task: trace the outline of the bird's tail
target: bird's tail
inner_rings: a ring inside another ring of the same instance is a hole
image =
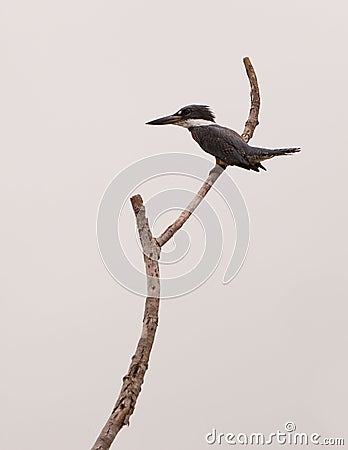
[[[257,150],[261,158],[267,159],[280,155],[287,155],[295,153],[300,151],[300,148],[292,148],[274,149],[270,149],[259,148],[255,149]]]
[[[254,147],[248,147],[252,150],[248,156],[248,159],[251,165],[250,169],[257,171],[261,168],[261,169],[266,170],[266,168],[260,163],[266,160],[273,158],[274,156],[283,155],[287,155],[295,153],[300,151],[300,148],[293,148],[273,149],[269,149]]]

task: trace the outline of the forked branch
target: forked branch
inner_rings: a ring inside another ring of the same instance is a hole
[[[202,201],[224,170],[221,166],[215,165],[200,189],[184,211],[179,216],[157,239],[152,236],[141,195],[136,195],[131,198],[131,203],[135,214],[138,233],[142,247],[147,278],[147,295],[144,313],[142,331],[135,353],[132,358],[128,372],[123,379],[123,383],[115,407],[91,450],[105,450],[109,449],[116,436],[123,426],[129,425],[129,420],[134,411],[137,399],[140,393],[149,361],[150,355],[154,340],[159,318],[160,290],[159,262],[161,247],[172,238],[175,233],[182,227]],[[249,115],[242,136],[246,143],[250,140],[258,123],[258,117],[260,105],[260,98],[256,74],[248,57],[243,60],[250,83],[251,89],[251,105]]]

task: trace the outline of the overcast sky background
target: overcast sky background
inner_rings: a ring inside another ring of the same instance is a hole
[[[98,205],[105,189],[118,172],[141,158],[167,152],[204,153],[184,130],[172,127],[150,128],[143,123],[194,102],[211,105],[219,122],[242,132],[249,108],[249,88],[241,58],[250,56],[258,75],[262,98],[260,124],[251,143],[267,147],[302,146],[301,154],[267,162],[268,172],[252,173],[236,168],[227,169],[244,196],[250,215],[251,232],[249,253],[239,276],[228,286],[221,285],[222,267],[203,286],[188,295],[161,304],[160,323],[145,383],[129,428],[122,431],[117,440],[121,449],[186,450],[209,448],[203,438],[214,427],[223,432],[274,432],[291,419],[301,432],[316,432],[325,437],[343,437],[347,431],[347,297],[346,293],[347,215],[347,170],[346,127],[347,113],[346,2],[260,1],[238,2],[164,1],[126,2],[65,0],[58,2],[14,0],[0,4],[1,166],[1,318],[2,374],[0,447],[7,450],[90,449],[112,408],[140,333],[144,300],[121,288],[106,271],[98,251],[95,228]],[[134,220],[129,211],[129,242],[135,239]],[[166,188],[161,181],[153,185],[154,192]]]

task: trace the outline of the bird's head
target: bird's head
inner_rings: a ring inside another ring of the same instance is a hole
[[[188,128],[195,126],[204,125],[209,125],[209,123],[215,123],[215,117],[213,113],[208,106],[204,105],[189,105],[182,108],[172,115],[166,116],[146,123],[149,125],[164,125],[171,124],[181,126]]]

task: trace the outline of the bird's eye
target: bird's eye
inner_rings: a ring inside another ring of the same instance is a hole
[[[182,110],[182,114],[185,115],[187,115],[191,113],[191,109],[190,108],[186,108]]]

